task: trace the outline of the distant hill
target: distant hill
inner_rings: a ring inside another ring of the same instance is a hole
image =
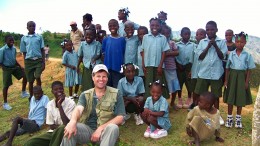
[[[260,37],[253,36],[249,36],[248,39],[247,43],[245,47],[247,52],[248,52],[253,56],[255,63],[260,64]],[[171,32],[173,33],[173,38],[174,40],[178,40],[181,39],[180,35],[180,31],[175,31]],[[191,31],[191,40],[195,40],[196,33],[193,31]]]

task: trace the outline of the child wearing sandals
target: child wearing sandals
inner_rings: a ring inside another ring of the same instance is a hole
[[[211,137],[214,135],[216,136],[215,140],[219,142],[224,142],[224,139],[221,138],[219,128],[220,130],[220,121],[219,123],[220,114],[219,110],[217,108],[213,107],[214,104],[216,99],[213,93],[207,92],[205,92],[200,95],[198,103],[198,106],[194,107],[188,114],[186,120],[186,131],[189,136],[194,138],[194,141],[190,141],[188,145],[192,145],[194,144],[197,146],[199,146],[201,141],[202,141]]]
[[[132,63],[128,63],[124,65],[123,66],[123,70],[125,77],[119,80],[117,89],[118,87],[119,91],[121,91],[123,95],[126,112],[129,113],[135,113],[134,117],[136,121],[136,125],[140,125],[143,124],[143,121],[140,115],[140,114],[143,110],[144,102],[144,97],[143,97],[145,92],[143,80],[141,77],[135,76],[136,75],[135,70],[135,65]],[[125,120],[129,119],[130,117],[130,115],[128,114],[125,118]]]
[[[226,70],[224,86],[225,86],[224,95],[224,102],[228,104],[228,111],[227,120],[225,124],[225,126],[231,128],[233,125],[233,116],[232,114],[234,105],[237,106],[237,113],[236,117],[235,126],[237,128],[242,128],[242,124],[241,117],[242,107],[246,105],[252,104],[252,98],[249,85],[250,73],[251,69],[255,68],[256,67],[254,63],[253,57],[248,53],[244,51],[244,47],[247,41],[247,37],[249,36],[243,32],[235,35],[235,42],[236,48],[235,50],[230,52],[227,62],[226,66]]]
[[[167,132],[170,128],[171,127],[171,123],[169,119],[168,103],[166,99],[162,96],[162,90],[163,86],[160,82],[160,80],[158,80],[151,84],[150,91],[151,96],[147,98],[144,107],[144,111],[141,115],[141,116],[143,120],[148,126],[144,134],[144,137],[150,137],[154,139],[160,138],[164,137],[168,135],[168,132]]]

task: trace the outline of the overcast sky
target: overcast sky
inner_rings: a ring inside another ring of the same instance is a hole
[[[129,19],[141,25],[149,26],[149,19],[153,17],[157,17],[157,13],[161,11],[168,13],[168,20],[165,22],[175,31],[179,31],[183,27],[188,27],[195,32],[199,28],[205,28],[206,23],[211,20],[217,21],[219,32],[216,34],[223,38],[226,29],[233,29],[235,33],[242,31],[244,31],[250,35],[259,36],[260,38],[260,22],[259,24],[260,13],[259,2],[256,0],[218,0],[214,1],[204,0],[177,0],[115,0],[74,0],[70,1],[66,0],[0,0],[0,30],[25,34],[27,33],[26,24],[28,21],[32,20],[36,22],[37,32],[40,33],[39,27],[44,31],[48,30],[52,32],[62,32],[67,33],[70,29],[69,23],[72,21],[76,21],[81,30],[82,16],[87,13],[91,13],[93,17],[93,23],[96,24],[98,23],[102,25],[102,29],[108,30],[107,25],[108,21],[113,18],[118,20],[117,16],[118,10],[123,7],[128,7],[130,11]]]

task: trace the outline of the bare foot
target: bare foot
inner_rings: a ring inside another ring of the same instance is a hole
[[[220,137],[216,137],[215,139],[218,143],[219,142],[223,143],[224,141],[224,139]]]

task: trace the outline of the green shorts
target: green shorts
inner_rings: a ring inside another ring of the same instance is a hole
[[[28,82],[33,82],[35,79],[40,78],[40,77],[42,73],[42,59],[33,60],[29,59],[25,59],[25,63],[24,61],[25,67],[25,74]]]
[[[191,90],[193,93],[196,87],[197,79],[198,78],[193,78],[192,80],[191,78]]]
[[[3,66],[2,68],[3,70],[3,87],[6,88],[12,85],[12,74],[16,79],[20,80],[24,75],[24,71],[18,66],[12,67],[7,67]]]
[[[208,91],[209,87],[210,85],[211,87],[211,92],[218,98],[222,96],[222,87],[223,83],[221,77],[219,80],[215,80],[205,79],[197,78],[197,81],[196,86],[194,91],[196,94],[200,94],[204,92]]]
[[[177,70],[177,75],[179,82],[179,84],[182,91],[182,89],[184,83],[188,92],[192,92],[191,87],[191,78],[188,78],[188,72],[184,71],[181,71]]]

